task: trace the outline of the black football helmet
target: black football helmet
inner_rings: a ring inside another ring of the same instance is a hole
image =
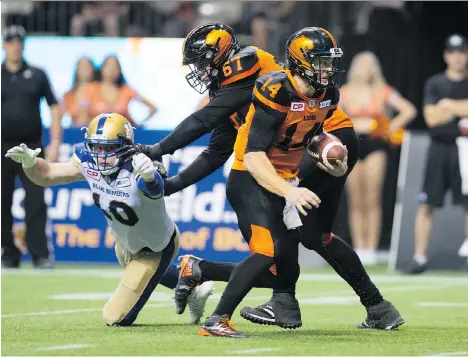
[[[294,74],[298,74],[307,81],[317,90],[321,90],[330,85],[335,85],[337,75],[344,72],[339,68],[340,60],[343,54],[342,50],[337,47],[336,41],[330,32],[322,28],[316,27],[307,27],[296,32],[290,37],[286,44],[285,51],[287,67]]]
[[[188,65],[191,71],[186,77],[186,79],[190,86],[200,93],[204,93],[216,79],[220,69],[224,62],[233,54],[241,50],[237,38],[234,32],[229,26],[220,24],[208,24],[197,27],[188,34],[183,45],[183,65]]]

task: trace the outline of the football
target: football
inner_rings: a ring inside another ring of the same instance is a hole
[[[340,140],[335,136],[329,133],[324,132],[320,134],[313,137],[307,147],[307,152],[316,162],[327,163],[327,162],[334,166],[336,166],[337,159],[341,161],[345,158],[345,150],[344,146]]]

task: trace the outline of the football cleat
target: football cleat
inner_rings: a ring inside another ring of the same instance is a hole
[[[218,315],[214,315],[207,319],[201,327],[199,331],[200,336],[220,337],[241,338],[247,338],[247,335],[237,331],[235,327],[230,321],[231,315],[224,315],[220,316]]]
[[[181,315],[185,310],[186,306],[188,302],[188,299],[192,292],[197,286],[202,284],[203,282],[201,270],[198,264],[204,260],[191,255],[185,255],[179,257],[180,266],[179,264],[178,268],[180,269],[179,278],[178,282],[175,288],[175,293],[174,298],[176,313]]]
[[[187,299],[187,303],[189,311],[189,323],[194,324],[198,323],[203,315],[205,307],[207,300],[212,293],[214,288],[213,285],[215,284],[211,281],[207,281],[200,285],[195,288]]]
[[[297,299],[295,297],[294,293],[281,293],[273,292],[272,304],[275,316],[275,321],[278,326],[282,328],[289,329],[294,329],[298,328],[302,326],[301,313]]]
[[[383,301],[376,305],[367,308],[367,317],[365,321],[357,326],[358,328],[365,329],[392,330],[397,328],[405,323],[398,310],[387,300],[383,300]]]
[[[273,309],[273,305],[271,301],[254,308],[248,307],[244,307],[240,312],[241,317],[253,323],[259,324],[270,325],[276,325],[275,318],[274,310]]]

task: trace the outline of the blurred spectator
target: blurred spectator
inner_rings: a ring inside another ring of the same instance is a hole
[[[383,180],[385,174],[387,141],[417,115],[413,105],[404,98],[394,89],[387,84],[383,76],[379,62],[375,55],[370,52],[363,52],[354,56],[348,75],[348,83],[342,87],[340,104],[352,119],[360,139],[360,153],[359,160],[347,181],[348,189],[351,234],[354,247],[363,264],[372,265],[377,263],[376,251],[381,231],[382,209],[381,197]],[[390,122],[389,115],[390,110],[396,110],[399,114]]]
[[[33,10],[34,5],[34,1],[2,1],[1,4],[1,9],[2,23],[8,26],[15,24],[24,26],[26,20]]]
[[[282,56],[284,49],[284,44],[292,31],[297,29],[290,29],[290,17],[295,5],[295,1],[291,0],[287,0],[279,2],[254,2],[250,5],[251,19],[252,44],[262,49],[267,50],[277,57]]]
[[[468,43],[466,37],[456,34],[447,39],[444,54],[444,59],[447,65],[446,71],[431,77],[426,81],[424,92],[424,116],[430,132],[431,142],[427,157],[425,179],[420,198],[421,203],[415,220],[415,250],[412,264],[407,272],[411,274],[418,274],[427,270],[427,250],[432,224],[433,210],[444,205],[444,197],[449,188],[452,192],[452,201],[454,205],[463,205],[466,213],[466,239],[459,251],[459,256],[468,257],[468,121]]]
[[[120,35],[120,23],[121,17],[127,14],[129,10],[129,6],[128,4],[111,1],[104,1],[100,2],[85,3],[81,13],[74,15],[71,22],[71,32],[72,36],[96,36],[100,35],[116,37]]]
[[[72,120],[72,126],[80,128],[89,124],[89,120],[81,121],[85,117],[80,116],[80,104],[83,99],[85,89],[87,84],[97,80],[97,72],[93,63],[89,57],[82,57],[77,61],[73,79],[72,88],[67,92],[65,94],[63,98],[62,104],[64,111],[70,115]]]
[[[181,2],[178,7],[175,13],[173,18],[166,23],[164,30],[164,37],[184,37],[195,27],[196,15],[196,2]]]
[[[150,119],[156,112],[156,107],[148,100],[142,97],[133,89],[127,85],[122,70],[119,60],[116,56],[108,56],[104,61],[99,71],[98,78],[99,81],[87,84],[84,90],[83,99],[80,104],[81,105],[79,122],[87,123],[98,114],[105,112],[116,112],[124,116],[135,126],[137,125],[128,112],[128,107],[131,100],[136,100],[146,105],[149,110],[148,116],[143,120],[138,122],[140,125]]]
[[[51,110],[52,122],[50,132],[50,144],[47,150],[47,159],[52,162],[57,160],[61,141],[61,110],[52,91],[47,75],[40,69],[29,65],[23,58],[25,36],[27,32],[20,26],[11,26],[3,34],[3,45],[6,55],[5,61],[2,65],[1,121],[2,129],[1,161],[2,169],[1,191],[2,217],[1,237],[2,249],[2,267],[18,268],[21,262],[22,254],[14,243],[12,231],[13,219],[11,210],[15,185],[15,178],[19,177],[25,192],[25,221],[27,228],[25,238],[35,268],[51,268],[50,254],[46,232],[47,208],[44,199],[44,188],[33,183],[26,176],[20,164],[9,159],[5,159],[5,155],[8,150],[23,143],[33,149],[42,148],[42,125],[40,111],[40,99],[45,97]],[[45,157],[42,152],[40,156]]]

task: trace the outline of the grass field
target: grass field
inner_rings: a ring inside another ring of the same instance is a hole
[[[443,274],[408,277],[386,274],[383,269],[372,270],[372,276],[386,298],[396,305],[407,322],[397,331],[365,331],[356,329],[355,325],[365,318],[365,311],[349,287],[328,269],[303,271],[298,286],[298,297],[302,308],[303,328],[296,330],[282,330],[273,326],[254,325],[242,319],[236,311],[233,321],[240,330],[249,334],[250,339],[240,340],[200,337],[197,326],[187,324],[188,316],[174,314],[170,290],[159,286],[132,328],[106,328],[101,318],[101,310],[106,300],[118,283],[120,271],[117,267],[81,266],[59,266],[55,271],[40,272],[25,268],[17,271],[2,271],[2,355],[237,355],[419,355],[468,356],[468,275],[464,274]],[[270,296],[270,290],[256,289],[251,292],[241,306],[264,303]],[[224,283],[215,283],[216,294],[209,299],[207,313],[211,313],[224,287]]]

